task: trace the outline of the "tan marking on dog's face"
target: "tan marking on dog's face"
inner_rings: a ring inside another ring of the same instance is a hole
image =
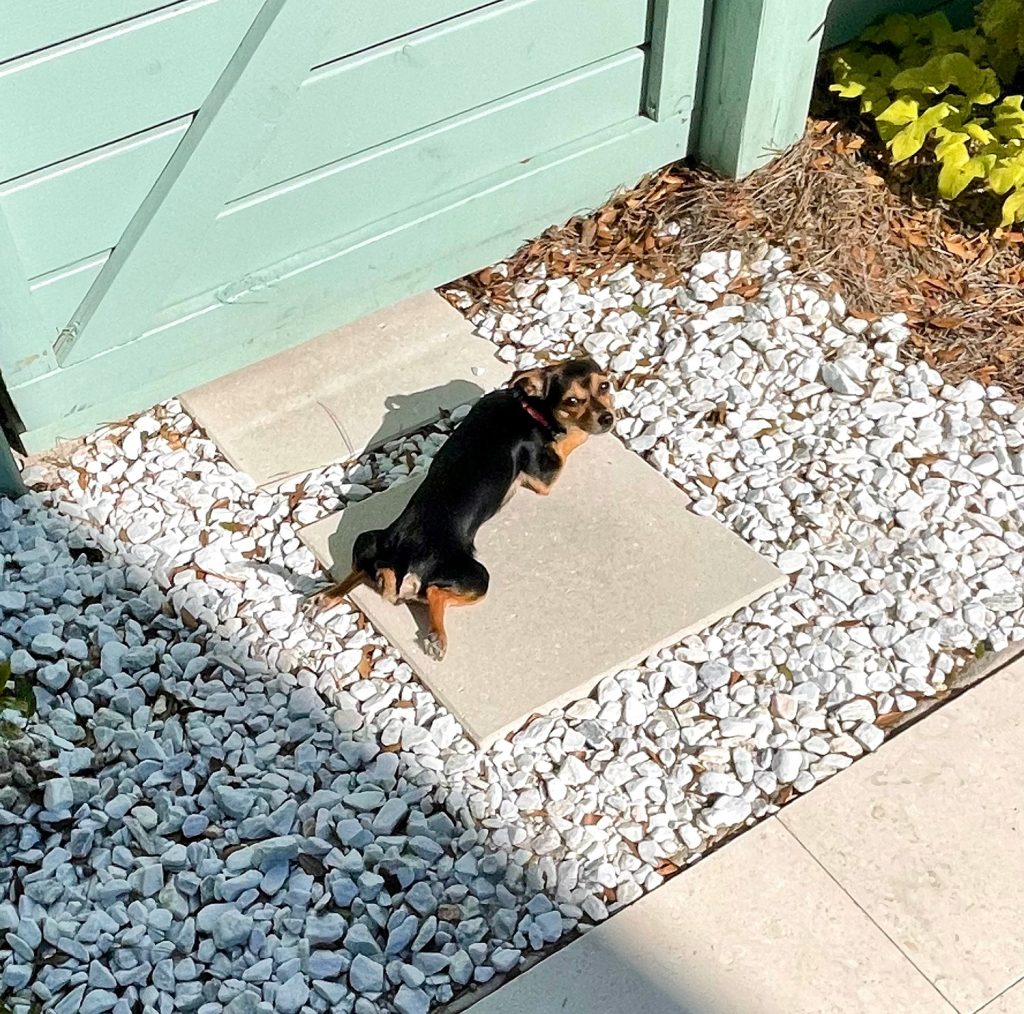
[[[563,373],[569,373],[568,381],[558,405],[554,407],[553,413],[558,422],[567,430],[576,428],[592,434],[604,433],[610,430],[614,424],[616,417],[613,405],[613,385],[609,375],[599,370],[591,359],[570,361],[563,369]]]

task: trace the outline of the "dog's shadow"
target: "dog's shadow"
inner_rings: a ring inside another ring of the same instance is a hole
[[[467,380],[457,379],[441,385],[406,394],[394,394],[386,396],[383,401],[384,414],[376,431],[363,447],[348,447],[353,457],[378,449],[388,442],[417,431],[457,408],[474,402],[485,393],[481,387]]]

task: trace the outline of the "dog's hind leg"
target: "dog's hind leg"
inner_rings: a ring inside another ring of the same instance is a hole
[[[438,661],[444,658],[447,651],[448,641],[445,623],[445,614],[448,606],[469,605],[483,598],[489,586],[489,575],[485,567],[477,561],[470,558],[459,576],[446,583],[429,585],[426,592],[430,629],[424,643],[424,649],[428,656]]]

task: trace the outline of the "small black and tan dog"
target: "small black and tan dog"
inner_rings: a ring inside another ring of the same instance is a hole
[[[478,529],[498,512],[520,485],[546,496],[570,453],[592,434],[608,432],[615,422],[611,379],[588,357],[518,373],[507,386],[481,397],[435,456],[427,473],[402,513],[388,528],[363,532],[355,539],[351,574],[313,600],[317,609],[331,607],[361,583],[372,583],[390,603],[421,602],[429,608],[429,630],[424,647],[430,657],[440,660],[446,653],[445,609],[449,606],[473,603],[483,597],[489,587],[489,571],[476,559],[474,541]]]

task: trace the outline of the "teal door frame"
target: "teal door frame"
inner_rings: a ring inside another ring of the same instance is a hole
[[[726,176],[741,178],[772,160],[776,155],[798,141],[804,132],[830,0],[712,0],[711,19],[699,117],[696,157]]]

